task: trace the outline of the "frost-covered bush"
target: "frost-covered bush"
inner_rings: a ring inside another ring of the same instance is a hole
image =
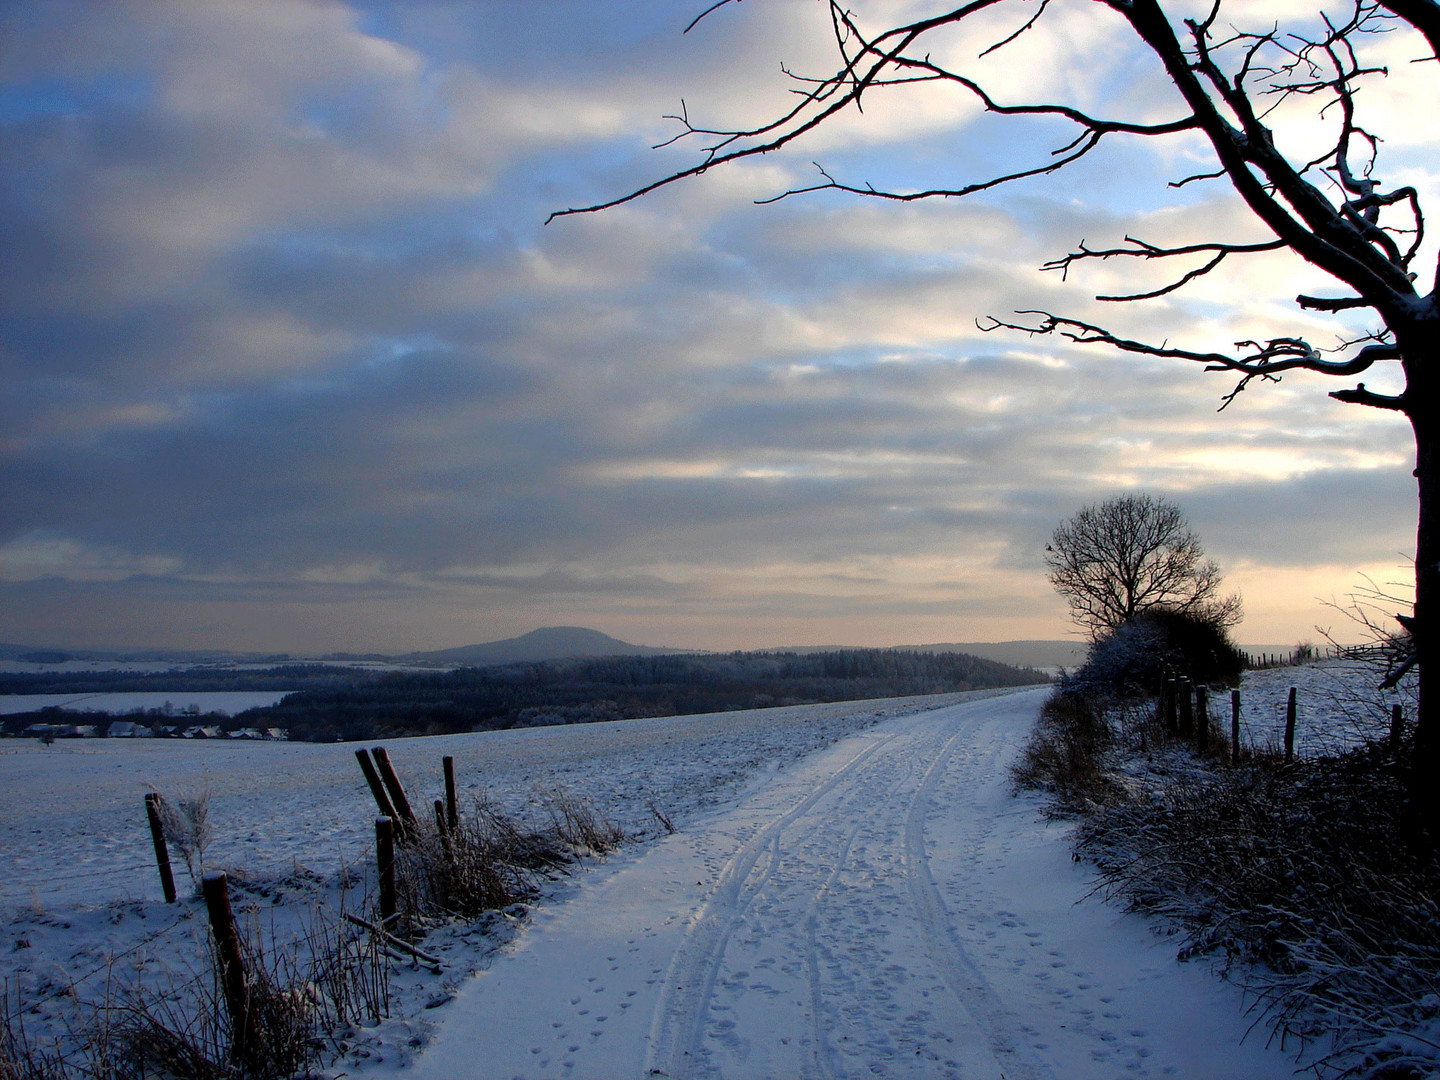
[[[1064,680],[1063,689],[1070,693],[1098,699],[1119,698],[1158,694],[1166,678],[1185,677],[1198,684],[1235,685],[1244,666],[1244,657],[1233,644],[1223,623],[1185,613],[1153,610],[1135,617],[1093,642],[1084,664]]]
[[[1078,813],[1113,800],[1120,792],[1105,768],[1105,755],[1114,744],[1115,732],[1108,710],[1082,695],[1058,691],[1043,704],[1035,727],[1017,763],[1012,769],[1012,778],[1018,787],[1044,790],[1054,798],[1056,809],[1064,813]]]
[[[1185,934],[1182,955],[1218,956],[1255,995],[1278,1033],[1331,1042],[1316,1064],[1317,1072],[1378,1079],[1440,1075],[1440,864],[1432,850],[1406,828],[1404,758],[1381,746],[1371,746],[1340,757],[1315,759],[1279,768],[1260,766],[1235,769],[1197,761],[1188,769],[1153,778],[1147,794],[1103,808],[1080,824],[1077,852],[1098,865],[1104,883],[1133,907],[1168,919]]]
[[[200,789],[179,795],[173,802],[162,796],[158,802],[158,812],[166,840],[183,859],[192,882],[197,886],[205,868],[204,861],[205,850],[213,837],[213,826],[209,819],[211,789],[208,776]]]

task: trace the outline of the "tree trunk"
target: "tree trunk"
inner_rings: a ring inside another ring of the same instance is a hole
[[[1437,403],[1428,382],[1434,366],[1421,363],[1410,367],[1406,399],[1416,442],[1416,469],[1419,503],[1415,568],[1414,641],[1417,651],[1418,704],[1410,790],[1417,826],[1430,831],[1432,839],[1440,841],[1440,747],[1440,662],[1437,658],[1436,620],[1440,617],[1440,456],[1437,452],[1435,417]]]

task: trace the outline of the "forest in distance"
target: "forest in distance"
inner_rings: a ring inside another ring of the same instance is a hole
[[[296,688],[279,703],[228,717],[208,717],[223,729],[284,728],[292,740],[341,741],[728,711],[790,705],[943,693],[1046,682],[1047,674],[961,653],[929,653],[884,649],[849,649],[805,654],[748,652],[586,658],[464,668],[439,673],[375,672],[318,665],[290,665],[259,671],[137,673],[33,674],[0,676],[0,693],[56,693],[140,690]],[[18,732],[37,720],[54,718],[50,712],[6,716],[6,731]]]

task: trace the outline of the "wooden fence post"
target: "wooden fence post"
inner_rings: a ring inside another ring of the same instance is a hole
[[[397,815],[378,773],[372,761],[368,750],[362,748],[355,750],[355,755],[381,815],[394,819]]]
[[[449,830],[453,832],[458,826],[458,813],[454,761],[453,756],[444,756],[442,760],[444,777],[445,795],[446,821]]]
[[[159,811],[160,796],[156,791],[145,794],[145,805],[154,848],[155,856],[166,903],[175,903],[177,898],[176,889],[162,822]]]
[[[1240,759],[1240,726],[1241,704],[1241,692],[1238,688],[1231,690],[1231,726],[1230,731],[1231,753],[1231,766],[1238,766]]]
[[[1402,704],[1396,703],[1392,705],[1389,742],[1392,749],[1398,749],[1403,736],[1404,720]]]
[[[1208,687],[1202,684],[1195,687],[1195,736],[1197,749],[1201,752],[1207,751],[1209,747],[1210,721],[1208,710]]]
[[[418,835],[418,823],[404,790],[384,747],[374,747],[372,751],[376,765],[394,807],[399,814],[397,829],[400,839],[404,840],[410,834]]]
[[[396,892],[394,846],[394,820],[388,817],[380,817],[375,820],[377,864],[379,891],[380,916],[382,925],[387,924],[396,915]]]
[[[454,864],[451,829],[446,819],[444,804],[438,798],[433,804],[437,828],[447,862]]]
[[[1190,681],[1186,678],[1180,678],[1177,685],[1178,697],[1178,733],[1183,737],[1188,737],[1193,734],[1194,726],[1194,716]]]
[[[1286,721],[1284,735],[1284,759],[1286,763],[1291,763],[1294,758],[1294,743],[1297,714],[1297,688],[1292,686],[1289,690],[1287,705]]]
[[[249,1004],[248,980],[228,893],[227,875],[223,872],[210,872],[202,876],[202,891],[206,904],[215,945],[221,983],[231,1022],[231,1055],[241,1061],[251,1060],[255,1033],[252,1029]]]

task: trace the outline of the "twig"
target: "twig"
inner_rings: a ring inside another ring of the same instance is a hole
[[[386,943],[403,951],[438,968],[443,966],[440,960],[398,937],[377,925],[348,912],[343,917],[351,923],[368,930],[382,938]]]

